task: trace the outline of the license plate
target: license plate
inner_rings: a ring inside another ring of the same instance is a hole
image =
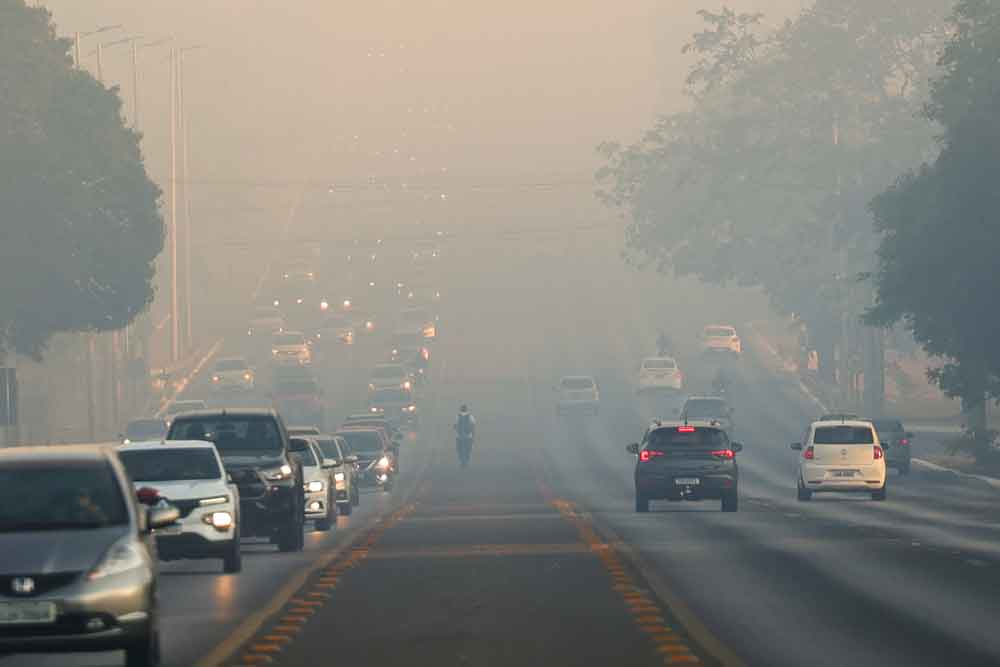
[[[675,484],[678,485],[691,486],[695,486],[700,484],[700,478],[675,478]]]
[[[56,604],[48,602],[22,601],[18,602],[0,603],[0,625],[29,624],[36,624],[53,623],[56,619]]]
[[[834,477],[845,478],[854,477],[857,471],[851,470],[833,470],[832,473]]]

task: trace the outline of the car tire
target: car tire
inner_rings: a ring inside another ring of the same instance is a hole
[[[884,483],[881,489],[872,492],[871,496],[873,501],[885,501],[887,498],[887,483]]]
[[[283,528],[280,533],[277,541],[279,552],[297,552],[303,550],[305,537],[304,515],[302,510],[299,506],[296,511],[297,519],[292,521],[291,524]]]
[[[798,483],[797,490],[797,500],[805,502],[806,501],[810,501],[812,498],[812,491],[804,487],[800,478]]]
[[[341,515],[346,516],[350,516],[353,511],[353,505],[352,500],[344,503],[338,503],[338,510]]]
[[[143,636],[124,646],[125,654],[125,667],[158,667],[161,663],[161,652],[158,625],[154,617],[149,628]]]
[[[223,571],[227,574],[235,574],[242,571],[242,555],[240,541],[238,532],[228,547],[223,557]]]
[[[734,490],[726,493],[722,496],[721,503],[721,512],[738,512],[739,506],[739,498],[738,491]]]
[[[645,513],[649,512],[649,506],[650,502],[648,498],[637,493],[635,499],[636,513]]]
[[[352,491],[352,495],[351,504],[355,507],[360,505],[360,491],[357,485],[355,480],[351,487]]]

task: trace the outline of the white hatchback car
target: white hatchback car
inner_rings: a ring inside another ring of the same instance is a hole
[[[288,364],[309,365],[312,360],[311,348],[305,336],[300,332],[284,332],[274,334],[272,341],[272,360],[279,364]]]
[[[797,485],[798,501],[809,501],[813,493],[824,492],[869,492],[873,500],[885,500],[887,496],[887,478],[885,454],[874,427],[870,421],[846,419],[838,422],[822,421],[812,423],[805,434],[803,442],[791,444],[791,449],[801,452]]]
[[[175,523],[155,531],[159,556],[163,560],[221,558],[225,573],[236,573],[242,570],[239,517],[239,496],[237,487],[229,482],[221,460],[213,443],[199,441],[156,441],[125,445],[118,450],[120,458],[142,501],[156,503],[163,502],[178,508],[181,518]]]
[[[638,387],[639,391],[658,390],[662,389],[680,391],[683,386],[683,374],[678,367],[676,360],[671,357],[652,357],[644,360],[639,370]]]
[[[600,393],[597,381],[592,376],[566,376],[561,379],[556,389],[558,393],[557,414],[561,415],[573,412],[583,412],[595,415],[599,413],[600,399]]]
[[[701,337],[701,344],[703,353],[727,353],[739,356],[742,352],[742,343],[734,327],[729,325],[709,325],[704,328]]]
[[[296,452],[295,456],[300,459],[303,467],[303,482],[305,489],[305,520],[313,520],[315,530],[321,532],[329,531],[336,520],[337,513],[336,494],[333,465],[325,458],[314,437],[308,436],[292,438],[293,442],[300,439],[307,444],[306,449]]]
[[[212,372],[211,379],[213,389],[220,392],[229,391],[253,391],[255,384],[255,375],[245,358],[240,357],[219,358],[214,365]]]
[[[413,389],[413,375],[403,364],[397,363],[390,363],[376,365],[371,374],[369,384],[369,392],[374,392],[380,389],[403,389],[408,391]]]

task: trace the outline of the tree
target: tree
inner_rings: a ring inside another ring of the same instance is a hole
[[[68,41],[56,37],[50,14],[43,8],[28,8],[22,0],[0,0],[0,249],[0,347],[40,358],[50,337],[58,332],[115,330],[126,325],[147,307],[153,295],[154,260],[163,248],[164,229],[158,206],[160,191],[146,174],[137,134],[124,126],[117,89],[109,90],[71,64]]]
[[[892,175],[922,161],[933,148],[934,126],[917,114],[926,98],[924,83],[933,67],[949,0],[819,0],[812,6],[774,30],[764,30],[760,14],[700,12],[709,27],[684,48],[698,59],[687,80],[692,109],[663,118],[639,143],[625,148],[611,143],[601,148],[609,164],[599,173],[607,202],[627,209],[631,218],[627,240],[636,259],[656,262],[659,268],[711,281],[763,286],[778,310],[796,315],[808,325],[826,377],[832,379],[832,351],[845,315],[852,321],[871,303],[870,289],[855,277],[873,269],[876,241],[866,203],[889,183]]]
[[[926,116],[944,125],[941,153],[935,161],[905,175],[871,203],[881,240],[878,252],[877,301],[866,317],[881,325],[902,321],[929,353],[944,359],[944,364],[929,375],[948,395],[961,397],[966,410],[971,413],[980,457],[985,456],[985,399],[1000,399],[1000,313],[996,311],[997,263],[1000,253],[1000,195],[996,177],[1000,163],[1000,69],[1000,0],[962,0],[951,19],[953,35],[939,60],[945,72],[933,83]]]

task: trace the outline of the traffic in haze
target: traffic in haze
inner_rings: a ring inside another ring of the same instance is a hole
[[[991,357],[935,339],[936,295],[892,252],[907,238],[908,188],[960,166],[971,120],[956,116],[944,95],[965,95],[974,109],[980,93],[948,86],[969,31],[1000,50],[1000,4],[966,7],[924,0],[903,20],[892,2],[740,3],[739,9],[667,10],[640,1],[628,11],[590,4],[441,11],[439,6],[345,10],[328,51],[320,43],[330,10],[305,3],[165,11],[151,3],[0,2],[0,51],[50,44],[35,73],[56,88],[86,87],[88,114],[51,113],[57,99],[33,87],[0,102],[23,166],[3,222],[14,270],[39,276],[11,247],[54,275],[51,281],[7,281],[2,289],[4,445],[0,452],[0,662],[1,666],[418,664],[997,665],[1000,470],[987,402],[996,376]],[[361,49],[334,87],[358,92],[349,99],[311,86],[288,104],[233,105],[255,72],[303,64],[284,86],[334,54]],[[115,147],[65,155],[88,178],[80,190],[15,121],[32,114],[54,143],[77,137],[60,126],[106,114],[90,133]],[[233,27],[273,23],[278,63],[233,55],[238,36],[207,34],[228,16]],[[592,41],[607,32],[631,72],[610,71]],[[951,283],[978,286],[978,255],[970,252]],[[947,340],[974,340],[955,306]],[[46,240],[54,214],[87,221]],[[232,74],[232,88],[208,85],[221,60]],[[5,59],[0,72],[14,87],[23,61]],[[972,329],[981,337],[993,332],[981,302]],[[847,36],[868,57],[885,47],[885,62],[844,51]],[[238,139],[259,139],[254,160]],[[787,133],[769,131],[778,112]]]

